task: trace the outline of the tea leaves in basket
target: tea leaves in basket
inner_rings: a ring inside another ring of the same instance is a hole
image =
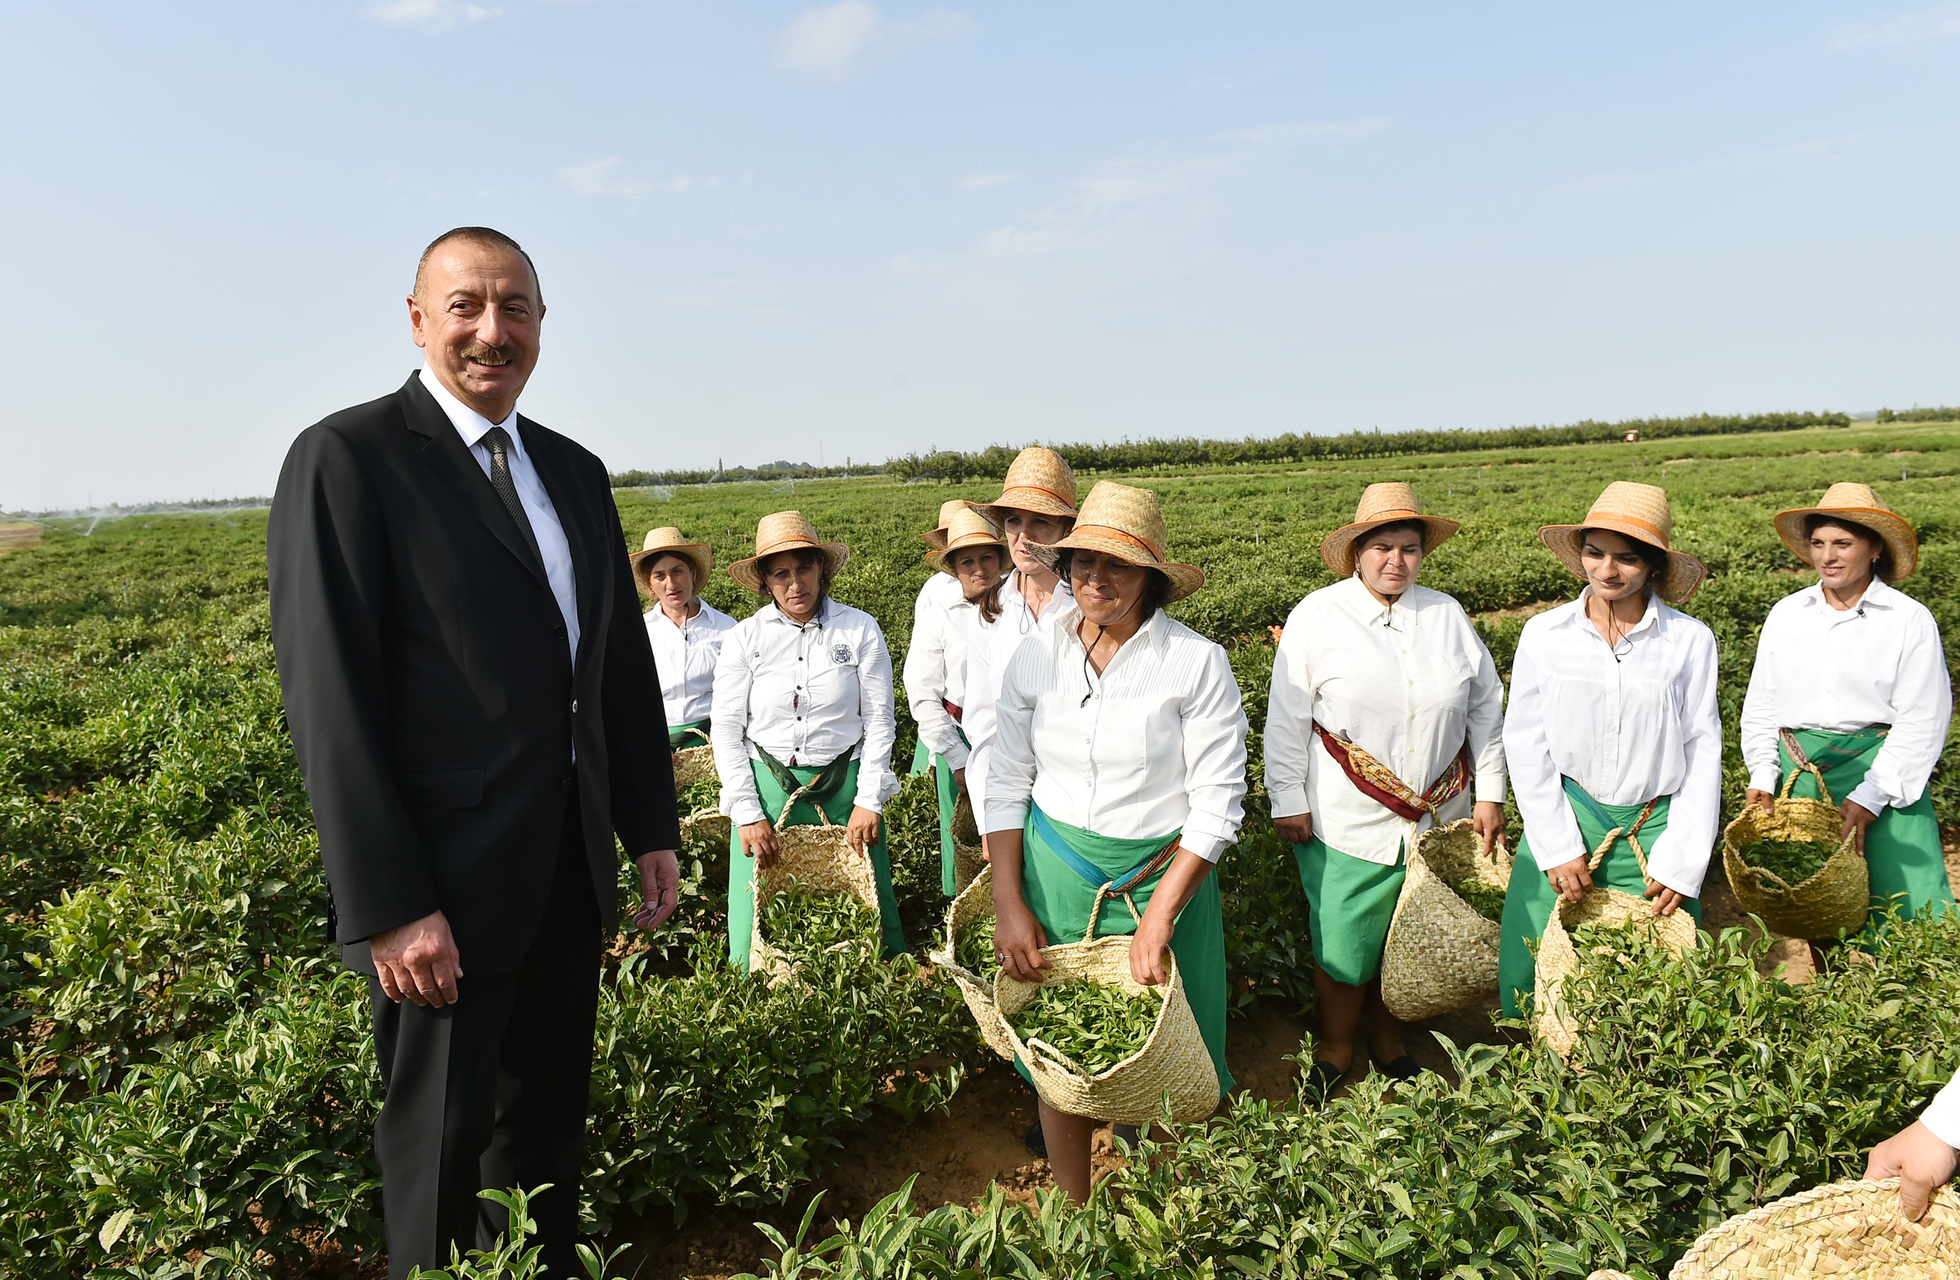
[[[973,921],[960,935],[956,943],[955,958],[960,966],[981,977],[990,980],[997,966],[997,954],[995,946],[996,917],[989,915]]]
[[[1154,993],[1133,994],[1101,981],[1043,983],[1013,1022],[1023,1041],[1038,1039],[1078,1065],[1087,1075],[1095,1076],[1141,1051],[1148,1041],[1161,1008],[1161,998]]]
[[[1506,897],[1506,890],[1493,887],[1473,878],[1465,878],[1453,887],[1455,892],[1474,910],[1481,916],[1494,922],[1501,921]]]
[[[1836,852],[1836,846],[1817,841],[1782,839],[1769,839],[1758,842],[1743,851],[1743,857],[1749,866],[1775,875],[1791,886],[1798,885],[1816,874]]]
[[[772,944],[789,955],[807,955],[823,952],[842,944],[857,942],[876,944],[880,937],[880,921],[876,912],[850,894],[809,892],[792,878],[783,890],[772,897],[764,908],[763,931]]]

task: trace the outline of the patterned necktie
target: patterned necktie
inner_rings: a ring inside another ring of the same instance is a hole
[[[501,426],[492,428],[481,437],[492,453],[491,480],[493,488],[515,522],[538,566],[542,567],[544,562],[530,521],[519,498],[510,472],[508,454],[511,441],[507,432]]]

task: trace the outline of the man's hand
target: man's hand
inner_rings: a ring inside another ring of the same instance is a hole
[[[1854,848],[1862,855],[1864,851],[1866,829],[1877,820],[1878,816],[1857,803],[1847,800],[1842,807],[1843,825],[1840,839],[1844,835],[1854,835]]]
[[[655,850],[635,858],[641,877],[642,901],[633,918],[637,927],[649,932],[658,929],[678,908],[679,869],[675,850]]]
[[[445,1007],[458,1002],[458,981],[462,976],[459,954],[445,915],[439,910],[420,919],[374,934],[369,937],[370,951],[385,995],[398,1004],[405,998],[423,1007]]]
[[[1313,827],[1310,812],[1297,815],[1273,818],[1273,824],[1276,832],[1283,841],[1292,844],[1305,844],[1311,840]]]
[[[1881,1143],[1870,1153],[1864,1177],[1872,1181],[1895,1176],[1900,1179],[1899,1196],[1901,1213],[1909,1220],[1919,1221],[1928,1209],[1932,1190],[1951,1181],[1960,1167],[1960,1151],[1947,1145],[1921,1122],[1915,1121],[1911,1126]]]
[[[869,847],[875,844],[879,837],[881,821],[880,813],[855,805],[848,820],[846,838],[852,849],[860,856],[864,856]]]

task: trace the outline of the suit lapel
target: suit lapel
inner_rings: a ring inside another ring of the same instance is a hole
[[[411,375],[399,394],[403,404],[404,420],[410,431],[427,438],[422,452],[438,475],[517,560],[548,586],[548,579],[543,566],[526,543],[521,532],[452,423],[422,383],[419,372]]]
[[[582,501],[577,479],[551,434],[519,414],[518,423],[529,458],[537,470],[567,538],[574,570],[576,603],[580,626],[580,642],[575,668],[583,662],[597,634],[604,580],[604,529],[595,527],[588,505]]]

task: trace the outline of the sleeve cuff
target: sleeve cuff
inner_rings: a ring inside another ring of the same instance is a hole
[[[1872,780],[1869,775],[1845,797],[1846,802],[1856,803],[1871,813],[1882,816],[1886,809],[1891,806],[1891,801]]]
[[[1751,769],[1748,788],[1774,794],[1780,786],[1779,770],[1775,765]]]
[[[1209,835],[1194,835],[1187,832],[1179,839],[1179,846],[1182,850],[1190,852],[1208,862],[1217,864],[1229,842],[1218,837]]]
[[[1506,779],[1502,773],[1498,773],[1494,778],[1479,777],[1476,781],[1474,799],[1475,803],[1503,803],[1506,797]]]
[[[1304,784],[1285,784],[1275,788],[1269,783],[1267,787],[1271,816],[1275,818],[1287,818],[1307,814],[1309,810]]]
[[[1955,1078],[1945,1086],[1920,1116],[1920,1122],[1946,1145],[1960,1150],[1960,1073],[1956,1073]]]
[[[1025,801],[1020,803],[990,801],[987,805],[987,815],[986,832],[1019,831],[1024,828],[1030,807]]]
[[[763,810],[758,799],[743,797],[735,800],[725,810],[726,814],[736,826],[740,826],[766,820],[768,816]]]
[[[965,768],[970,757],[970,750],[965,744],[957,739],[947,751],[941,753],[951,769],[957,771]]]

